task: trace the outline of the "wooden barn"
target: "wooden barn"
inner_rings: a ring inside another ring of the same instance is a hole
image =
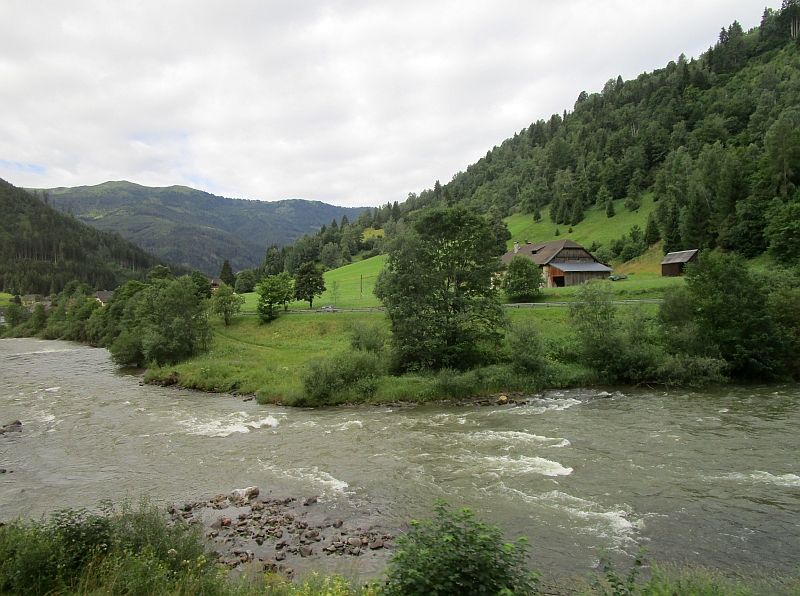
[[[570,239],[556,241],[533,244],[529,243],[522,245],[514,242],[514,249],[506,253],[502,258],[502,262],[507,265],[516,256],[521,256],[532,259],[541,268],[547,287],[559,287],[579,285],[588,281],[596,279],[608,279],[612,269],[598,261],[585,248]]]
[[[661,262],[662,276],[668,276],[673,277],[682,275],[686,264],[691,263],[695,264],[699,263],[698,249],[682,251],[667,253]]]

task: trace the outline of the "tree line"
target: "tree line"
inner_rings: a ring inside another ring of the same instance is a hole
[[[562,337],[544,333],[530,320],[511,321],[502,307],[502,296],[536,294],[541,286],[541,274],[531,260],[516,258],[503,273],[501,253],[488,220],[461,206],[426,209],[412,215],[405,230],[388,241],[386,266],[373,290],[388,311],[389,335],[381,325],[355,324],[351,330],[351,351],[308,362],[302,375],[303,392],[291,398],[294,405],[323,405],[371,399],[392,375],[408,390],[409,399],[465,397],[495,391],[536,391],[546,388],[600,383],[696,385],[729,380],[782,380],[800,376],[800,268],[776,270],[767,275],[751,270],[743,256],[719,248],[703,250],[699,264],[687,267],[685,287],[670,290],[659,307],[620,307],[615,303],[612,282],[597,281],[582,285],[569,311],[568,332]]]

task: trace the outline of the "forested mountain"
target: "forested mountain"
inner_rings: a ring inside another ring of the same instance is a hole
[[[745,33],[737,22],[722,30],[716,43],[697,59],[681,57],[664,68],[625,82],[620,77],[608,81],[600,93],[580,93],[572,111],[533,123],[502,143],[444,185],[412,195],[401,205],[387,205],[375,213],[379,220],[398,219],[425,206],[461,204],[496,221],[513,213],[528,213],[540,217],[539,210],[550,204],[549,214],[554,223],[578,226],[588,205],[624,198],[626,209],[638,209],[642,192],[652,188],[657,205],[653,229],[663,238],[665,251],[720,246],[751,257],[769,249],[781,260],[794,261],[800,251],[798,234],[792,232],[800,215],[800,197],[795,189],[800,183],[800,59],[797,36],[800,7],[798,0],[785,0],[781,10],[766,9],[760,26]]]
[[[71,209],[75,216],[100,230],[119,233],[160,258],[217,276],[223,262],[227,258],[235,270],[261,266],[267,246],[290,243],[305,233],[315,232],[334,218],[346,215],[354,219],[363,209],[339,207],[319,202],[295,199],[271,202],[225,198],[183,186],[152,188],[123,181],[83,187],[48,189],[49,200],[60,209]]]
[[[45,195],[34,195],[5,181],[0,179],[0,285],[3,291],[15,294],[33,293],[46,295],[58,293],[72,279],[87,283],[96,289],[113,289],[131,279],[143,279],[148,269],[164,263],[119,235],[101,232],[50,206]]]

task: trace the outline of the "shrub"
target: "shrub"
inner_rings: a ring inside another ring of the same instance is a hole
[[[380,353],[383,349],[387,342],[387,333],[384,327],[378,324],[371,325],[361,321],[352,324],[351,331],[350,344],[353,349],[363,351],[375,353]]]
[[[386,596],[453,596],[532,594],[538,577],[525,569],[529,546],[523,537],[515,543],[504,543],[501,529],[475,520],[469,508],[450,512],[447,503],[441,500],[436,503],[434,518],[420,522],[412,521],[408,534],[398,539],[399,549],[389,563],[388,575],[384,590]]]
[[[87,593],[103,585],[102,593],[131,595],[170,592],[170,583],[179,577],[185,579],[187,571],[199,577],[208,575],[209,565],[205,562],[203,542],[199,530],[184,523],[170,524],[157,508],[144,499],[135,510],[127,503],[117,510],[108,505],[100,514],[79,510],[64,510],[55,513],[49,521],[33,522],[19,521],[0,527],[0,593],[34,595],[71,591],[78,583]]]
[[[543,374],[547,367],[547,360],[545,356],[545,351],[542,339],[535,325],[528,321],[522,321],[513,325],[506,337],[506,343],[511,363],[517,371],[533,375]]]
[[[314,359],[309,362],[303,376],[304,399],[294,405],[312,406],[362,400],[373,396],[377,389],[378,379],[386,374],[384,364],[377,355],[369,352],[353,352],[337,355],[330,359]]]

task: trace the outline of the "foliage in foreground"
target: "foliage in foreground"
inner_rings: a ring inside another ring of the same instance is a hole
[[[602,574],[596,575],[591,591],[591,595],[608,596],[797,596],[800,592],[800,583],[797,578],[759,577],[732,579],[718,571],[699,566],[652,565],[650,578],[645,582],[638,582],[637,578],[643,565],[643,551],[640,551],[629,571],[623,575],[619,574],[604,551],[601,557]]]
[[[36,522],[17,521],[0,527],[0,594],[31,596],[50,594],[102,594],[106,596],[176,596],[180,595],[229,596],[376,596],[377,588],[363,587],[340,576],[322,577],[315,574],[298,583],[291,583],[274,574],[245,574],[237,580],[230,579],[225,570],[211,563],[215,556],[205,550],[204,539],[199,529],[182,522],[172,523],[152,504],[144,499],[136,509],[125,503],[119,510],[107,504],[101,513],[91,513],[84,510],[66,510],[55,513],[49,520]]]
[[[526,569],[529,546],[523,537],[515,543],[504,543],[501,529],[475,520],[469,508],[451,512],[445,502],[440,500],[436,503],[434,519],[413,521],[408,534],[398,540],[400,549],[391,560],[384,592],[387,596],[467,596],[533,594],[539,577]]]

